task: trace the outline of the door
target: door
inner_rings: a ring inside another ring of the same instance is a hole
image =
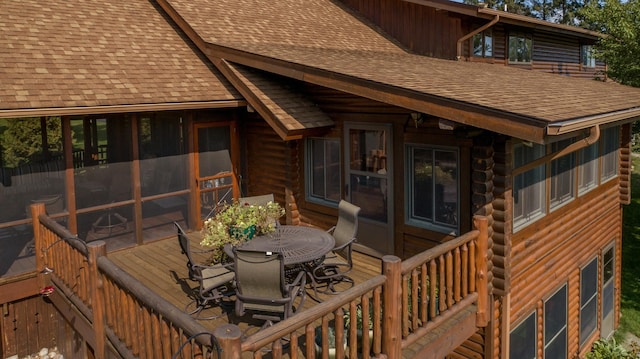
[[[391,125],[370,125],[350,123],[345,123],[345,130],[345,189],[346,199],[361,208],[356,248],[364,252],[376,256],[393,253],[392,220],[393,216],[392,177],[392,162]]]
[[[605,250],[603,254],[602,277],[602,314],[601,337],[607,338],[614,332],[614,296],[615,266],[614,245]]]
[[[197,207],[200,213],[200,219],[204,220],[214,215],[216,210],[226,202],[231,203],[239,192],[235,174],[237,159],[236,141],[234,137],[235,131],[235,122],[215,122],[213,123],[198,123],[194,125],[195,129],[194,144],[195,150],[195,172],[197,187]]]

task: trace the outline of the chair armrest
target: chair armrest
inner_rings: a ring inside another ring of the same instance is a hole
[[[303,288],[306,284],[306,272],[302,270],[297,275],[294,281],[286,284],[287,292],[288,292],[293,288],[299,286]]]
[[[335,247],[334,246],[333,251],[338,251],[343,249],[347,247],[352,245],[356,240],[356,238],[354,237],[347,242],[337,247]]]
[[[335,231],[336,226],[334,226],[330,228],[325,232],[329,233],[333,233],[334,229]]]

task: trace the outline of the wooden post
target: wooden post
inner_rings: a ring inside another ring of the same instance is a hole
[[[402,342],[401,311],[402,288],[401,261],[398,257],[391,255],[386,255],[382,257],[382,269],[383,273],[386,277],[386,281],[384,285],[383,300],[383,315],[382,331],[383,335],[382,348],[382,352],[389,358],[401,358],[402,350],[401,346]]]
[[[93,315],[93,327],[95,338],[94,354],[96,359],[101,359],[105,358],[105,343],[106,339],[105,326],[106,321],[105,302],[103,287],[103,283],[101,279],[97,264],[97,259],[102,256],[106,256],[106,243],[101,240],[87,243],[89,272],[89,279],[88,283],[91,297],[91,307]]]
[[[214,335],[217,340],[221,350],[220,359],[236,359],[242,357],[241,340],[242,332],[238,326],[231,324],[226,324],[215,328]]]
[[[35,203],[30,206],[30,211],[32,220],[34,239],[34,243],[36,266],[36,270],[38,274],[38,284],[41,289],[45,286],[45,275],[42,271],[46,265],[44,256],[46,251],[46,247],[45,240],[40,229],[39,215],[46,213],[44,203]]]
[[[474,216],[474,225],[480,232],[477,239],[476,254],[476,281],[478,296],[476,323],[477,327],[484,327],[488,325],[489,319],[488,307],[489,301],[487,264],[488,242],[488,219],[483,216]]]

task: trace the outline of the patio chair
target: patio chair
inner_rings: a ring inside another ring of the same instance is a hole
[[[339,213],[336,225],[327,231],[333,235],[335,242],[335,246],[331,253],[326,256],[323,262],[311,270],[312,278],[312,285],[316,294],[319,292],[327,294],[332,294],[337,292],[335,285],[341,282],[346,282],[353,286],[353,279],[347,275],[353,269],[352,246],[356,240],[356,236],[358,229],[358,216],[361,208],[350,203],[344,200],[341,200],[338,207]]]
[[[275,321],[283,320],[295,314],[303,305],[306,294],[304,289],[306,284],[306,275],[304,271],[300,271],[292,283],[286,283],[283,258],[282,254],[278,253],[244,250],[240,248],[233,248],[236,277],[236,291],[235,311],[237,316],[244,316],[246,310],[253,311],[252,318],[265,321],[263,327],[269,326]],[[297,307],[293,306],[297,297],[301,297]]]
[[[179,245],[182,253],[186,255],[189,280],[198,281],[199,286],[194,300],[185,306],[185,311],[199,319],[211,319],[209,318],[199,318],[201,311],[214,303],[219,304],[223,298],[228,297],[234,294],[233,284],[235,275],[231,264],[220,264],[209,266],[202,265],[195,262],[192,256],[189,239],[184,231],[178,223],[174,221],[174,224],[177,229]]]

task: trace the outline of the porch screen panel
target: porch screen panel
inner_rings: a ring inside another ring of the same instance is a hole
[[[176,192],[188,189],[187,172],[188,156],[185,149],[183,121],[180,113],[174,112],[161,112],[148,117],[141,117],[138,124],[140,163],[140,182],[143,201],[142,207],[144,240],[151,240],[172,234],[176,231],[172,223],[176,221],[185,226],[188,212],[188,194]]]
[[[57,221],[65,226],[67,219],[67,209],[64,172],[65,164],[63,153],[62,122],[60,117],[0,119],[0,205],[0,224],[22,220],[22,224],[0,228],[0,277],[7,277],[35,270],[34,253],[32,249],[33,233],[31,224],[30,205],[34,203],[44,203],[47,213],[56,217]]]

